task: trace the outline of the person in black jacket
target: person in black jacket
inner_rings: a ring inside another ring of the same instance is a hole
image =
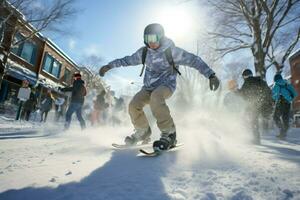
[[[266,82],[259,77],[253,77],[253,73],[250,69],[246,69],[242,74],[244,81],[244,83],[239,91],[245,101],[246,101],[247,105],[247,109],[249,117],[249,122],[254,135],[254,143],[256,144],[260,144],[259,121],[259,117],[261,116],[263,120],[267,121],[267,118],[271,115],[272,111],[272,106],[273,102],[272,97],[272,93]]]
[[[70,91],[72,92],[71,101],[67,111],[66,116],[65,129],[68,129],[70,125],[72,116],[73,113],[76,112],[77,117],[80,123],[81,128],[84,129],[86,126],[85,122],[82,116],[82,107],[84,102],[84,98],[86,95],[86,89],[84,85],[84,81],[81,78],[81,77],[80,73],[75,73],[74,75],[74,79],[73,86],[71,87],[67,87],[60,90],[64,92]]]
[[[30,115],[35,109],[37,104],[37,99],[35,94],[35,90],[34,87],[31,91],[29,99],[24,103],[22,112],[21,117],[24,120],[29,121]]]

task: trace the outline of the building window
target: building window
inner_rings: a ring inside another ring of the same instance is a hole
[[[60,68],[61,64],[55,60],[54,60],[53,64],[52,73],[55,77],[59,78],[60,72]]]
[[[65,71],[63,81],[66,83],[70,83],[71,77],[71,71],[70,70],[66,68]]]
[[[51,73],[51,69],[53,60],[53,58],[47,54],[46,55],[44,58],[43,70],[48,72]]]
[[[35,65],[36,60],[37,48],[36,44],[30,41],[23,41],[25,42],[20,42],[20,43],[12,47],[12,52],[16,55],[24,59],[28,62],[32,64],[33,65]],[[19,33],[17,33],[14,39],[14,43],[18,43],[20,41],[25,39],[26,38]]]
[[[59,78],[60,77],[61,65],[59,62],[47,53],[46,53],[44,57],[43,70],[53,75],[57,78]]]

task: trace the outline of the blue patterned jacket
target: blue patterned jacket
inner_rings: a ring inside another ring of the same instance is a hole
[[[280,79],[276,81],[274,86],[272,90],[272,96],[275,101],[278,101],[281,94],[290,104],[293,100],[297,95],[297,93],[294,88],[293,85],[289,84],[286,80]]]
[[[155,50],[148,48],[147,54],[145,62],[146,68],[145,66],[144,84],[143,88],[149,91],[153,91],[155,89],[159,86],[166,86],[170,88],[173,93],[176,88],[176,81],[177,73],[169,63],[166,57],[165,52],[166,49],[171,48],[172,55],[174,62],[177,67],[180,65],[188,66],[196,69],[207,78],[215,72],[199,57],[178,47],[176,47],[172,40],[165,37],[161,41],[161,46]],[[132,66],[142,64],[142,58],[143,46],[132,55],[120,59],[116,59],[108,64],[113,68],[124,66]]]

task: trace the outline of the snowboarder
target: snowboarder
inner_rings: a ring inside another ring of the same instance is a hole
[[[61,91],[65,92],[70,91],[72,92],[71,101],[67,111],[66,114],[65,129],[68,129],[70,125],[73,113],[76,112],[77,117],[80,123],[81,129],[85,129],[86,125],[84,120],[82,116],[82,107],[84,102],[84,98],[86,95],[86,89],[84,85],[84,81],[81,78],[81,74],[77,72],[74,75],[74,79],[73,86],[60,89]]]
[[[287,134],[287,132],[289,128],[289,120],[290,110],[291,104],[293,100],[297,95],[297,93],[294,88],[292,84],[290,84],[285,80],[284,80],[280,74],[276,74],[274,77],[274,82],[275,84],[272,90],[272,96],[275,101],[275,110],[273,118],[275,122],[275,123],[280,130],[280,134],[276,136],[280,138],[285,138]]]
[[[261,116],[264,118],[272,114],[272,106],[273,102],[271,93],[271,89],[268,86],[266,82],[259,77],[254,77],[252,71],[249,69],[245,69],[242,74],[244,81],[244,83],[239,91],[246,102],[247,103],[247,107],[246,109],[248,112],[251,128],[254,135],[254,144],[260,144],[259,121],[259,117]]]
[[[184,65],[192,67],[197,70],[207,78],[209,78],[210,90],[216,90],[219,85],[219,80],[216,76],[214,71],[199,57],[175,46],[172,40],[165,36],[163,27],[159,24],[153,23],[155,24],[149,24],[144,30],[144,44],[147,46],[139,48],[133,55],[118,59],[115,60],[100,68],[99,72],[100,76],[104,76],[105,73],[113,68],[143,64],[143,68],[140,76],[142,75],[145,67],[144,85],[140,91],[135,95],[129,104],[129,114],[135,131],[132,135],[125,138],[125,143],[128,145],[135,145],[138,141],[149,142],[151,133],[151,130],[143,109],[146,104],[149,104],[152,112],[157,121],[157,125],[161,132],[161,138],[153,143],[153,148],[158,151],[165,150],[176,145],[176,130],[174,122],[170,114],[170,110],[166,103],[166,99],[170,98],[174,92],[176,87],[176,81],[177,73],[180,74],[178,67],[180,65]]]

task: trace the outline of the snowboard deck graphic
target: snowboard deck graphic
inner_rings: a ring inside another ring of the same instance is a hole
[[[138,150],[145,156],[147,156],[152,157],[160,155],[167,152],[173,151],[179,149],[182,145],[183,147],[183,143],[179,143],[181,144],[177,144],[176,146],[164,151],[153,151],[155,150],[149,151],[142,149]]]

